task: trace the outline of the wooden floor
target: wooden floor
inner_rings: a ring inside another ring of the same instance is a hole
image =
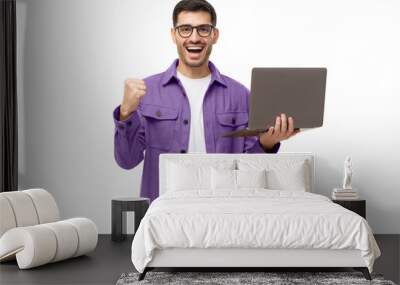
[[[111,241],[110,235],[100,235],[98,245],[95,251],[86,256],[83,256],[27,270],[19,270],[15,261],[0,264],[0,285],[17,284],[115,284],[121,273],[135,271],[131,262],[130,255],[132,236],[128,237],[126,241],[118,243]],[[400,235],[377,235],[375,236],[383,255],[375,262],[374,272],[380,273],[384,274],[385,278],[393,281],[399,284],[400,274]]]

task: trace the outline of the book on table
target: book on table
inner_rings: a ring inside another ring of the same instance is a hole
[[[332,193],[332,199],[339,200],[355,200],[359,199],[358,191],[355,189],[348,189],[338,188],[334,188],[333,192]]]

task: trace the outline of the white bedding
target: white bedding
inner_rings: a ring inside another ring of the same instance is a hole
[[[154,249],[175,248],[288,248],[317,249],[359,249],[367,267],[372,272],[374,260],[381,254],[368,223],[360,216],[334,203],[324,196],[307,192],[258,189],[243,189],[239,191],[220,191],[211,193],[194,191],[168,192],[153,201],[138,229],[132,244],[132,261],[136,269],[141,273],[152,258]]]

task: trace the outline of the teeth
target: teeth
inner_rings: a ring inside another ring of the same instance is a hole
[[[204,48],[198,47],[187,47],[188,50],[201,50]]]

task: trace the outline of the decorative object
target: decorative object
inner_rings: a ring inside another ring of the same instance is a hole
[[[351,183],[353,171],[353,166],[352,161],[350,156],[347,156],[344,163],[344,174],[343,185],[343,189],[347,190],[351,190],[352,188]]]
[[[347,156],[344,162],[344,174],[342,188],[334,188],[332,194],[332,199],[335,200],[357,200],[359,199],[359,195],[357,190],[353,188],[351,184],[352,182],[353,171],[353,167],[352,160],[350,156]]]

